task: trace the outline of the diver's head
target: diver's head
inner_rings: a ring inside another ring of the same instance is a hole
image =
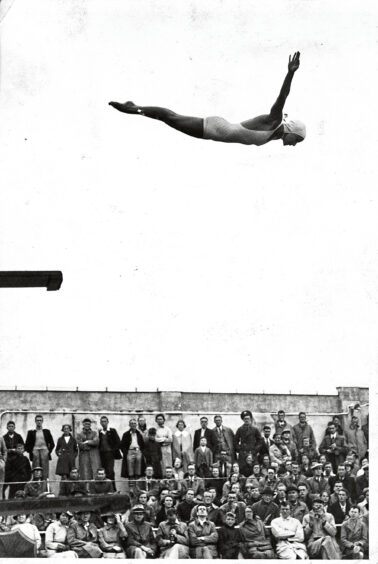
[[[289,145],[294,146],[298,143],[304,140],[306,136],[306,127],[302,121],[296,120],[290,120],[285,117],[283,121],[283,126],[284,130],[282,138],[284,145]]]

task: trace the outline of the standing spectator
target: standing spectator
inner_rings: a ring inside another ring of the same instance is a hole
[[[328,426],[328,433],[326,433],[319,447],[319,453],[327,455],[327,460],[332,463],[333,471],[336,472],[337,466],[344,462],[347,452],[347,448],[345,442],[345,437],[337,433],[335,424],[331,422]]]
[[[274,442],[270,435],[271,435],[271,429],[270,425],[266,424],[263,428],[263,436],[262,436],[260,445],[258,458],[261,464],[263,463],[263,457],[267,454],[269,458],[270,447],[274,444]],[[270,466],[270,461],[269,464]]]
[[[151,524],[145,521],[145,515],[143,506],[137,505],[132,508],[133,519],[126,524],[126,531],[128,536],[127,541],[127,548],[126,553],[127,557],[132,559],[139,558],[137,559],[154,558],[156,553],[156,544],[153,532],[153,529]]]
[[[104,522],[105,520],[105,525],[98,531],[99,539],[99,545],[104,554],[104,558],[114,558],[118,559],[126,557],[123,546],[126,540],[127,536],[126,530],[119,517],[114,512],[109,512],[101,516]]]
[[[341,528],[340,539],[340,546],[342,553],[342,559],[363,559],[366,554],[367,556],[368,534],[365,523],[359,517],[359,508],[354,506],[349,509],[349,518],[344,521]]]
[[[290,455],[292,461],[296,461],[298,458],[298,452],[295,443],[291,438],[291,433],[289,429],[284,429],[281,435],[282,443],[282,444],[288,451]]]
[[[304,437],[310,438],[310,445],[312,448],[316,448],[316,441],[314,433],[312,428],[306,421],[307,417],[305,412],[300,412],[298,416],[299,422],[293,427],[294,439],[299,453],[302,453],[301,449],[303,449],[303,441]]]
[[[221,415],[216,415],[214,418],[215,427],[212,430],[212,440],[214,451],[214,460],[217,461],[222,459],[221,455],[222,451],[226,453],[226,461],[232,463],[235,457],[234,440],[234,433],[229,427],[223,426],[223,421]]]
[[[239,466],[244,465],[248,454],[252,454],[253,458],[257,458],[257,454],[259,451],[262,441],[260,432],[256,427],[252,425],[252,412],[249,410],[242,411],[240,416],[243,421],[243,425],[238,428],[235,437],[235,450],[238,455]]]
[[[172,465],[172,441],[173,443],[172,431],[165,424],[165,416],[162,414],[157,414],[155,418],[156,424],[157,422],[156,440],[161,446],[162,459],[161,463],[162,469],[162,474],[165,475],[165,471],[166,467]]]
[[[212,436],[212,431],[208,427],[208,419],[205,415],[200,418],[200,423],[201,427],[195,431],[194,435],[193,446],[194,452],[200,445],[200,440],[203,436],[207,441],[207,446],[213,451]]]
[[[76,458],[78,454],[78,447],[76,439],[72,435],[72,427],[68,424],[63,424],[62,429],[63,435],[58,439],[55,451],[58,457],[58,460],[55,473],[61,476],[63,480],[67,479],[71,470],[75,465]]]
[[[24,441],[21,435],[15,432],[15,421],[8,421],[7,426],[7,433],[3,437],[7,451],[7,457],[5,465],[5,474],[4,481],[6,482],[17,481],[8,478],[13,475],[15,472],[14,463],[16,459],[16,453],[17,445],[20,444],[24,445]],[[8,486],[4,484],[3,495],[8,487]]]
[[[159,479],[162,478],[162,455],[161,444],[156,441],[156,429],[153,427],[148,430],[148,435],[145,441],[144,450],[144,454],[145,460],[147,465],[151,465],[153,468],[155,478]]]
[[[99,431],[99,451],[102,467],[105,469],[106,477],[112,481],[114,490],[116,490],[114,468],[115,460],[120,460],[122,457],[120,450],[120,438],[116,429],[109,427],[109,419],[105,416],[100,417],[100,423],[101,427]]]
[[[364,434],[366,440],[367,448],[369,448],[369,413],[367,416],[366,422],[365,424],[361,426],[361,428]]]
[[[145,417],[143,415],[139,415],[137,420],[138,422],[138,429],[142,435],[144,440],[146,440],[148,435],[148,431]]]
[[[236,523],[235,515],[232,511],[228,511],[225,516],[225,522],[218,532],[218,550],[219,554],[222,559],[237,559],[238,557],[240,544],[242,539],[240,529],[235,527]]]
[[[77,512],[78,520],[71,520],[67,533],[67,542],[71,550],[75,551],[79,558],[100,558],[104,555],[99,547],[98,540],[98,532],[96,526],[91,521],[91,516],[92,512],[87,510],[82,510]]]
[[[218,534],[214,523],[207,519],[207,511],[206,507],[203,503],[199,503],[197,509],[197,518],[193,521],[190,522],[188,527],[190,554],[191,558],[200,559],[210,559],[217,558],[217,550]]]
[[[0,436],[0,499],[4,498],[3,497],[3,489],[5,478],[5,472],[7,456],[7,451],[6,444],[3,438],[3,437]]]
[[[294,437],[293,427],[288,423],[287,422],[285,418],[285,413],[282,409],[277,412],[277,419],[274,425],[275,425],[275,432],[282,435],[282,432],[286,429],[290,431],[290,436],[293,441]]]
[[[303,439],[303,444],[302,448],[298,451],[298,460],[302,462],[302,464],[305,459],[305,457],[307,457],[310,463],[318,459],[319,454],[317,448],[311,445],[311,442],[310,437],[305,436]]]
[[[194,460],[194,455],[193,451],[192,438],[189,432],[186,428],[186,424],[184,420],[180,419],[176,425],[177,431],[173,434],[172,441],[173,458],[181,458],[184,474],[187,470],[188,464]]]
[[[67,541],[67,536],[70,518],[70,514],[67,512],[62,512],[58,519],[49,524],[46,530],[45,537],[45,546],[48,558],[54,557],[55,558],[78,558],[76,552],[70,550]]]
[[[167,519],[159,524],[158,530],[156,536],[157,543],[160,548],[160,558],[178,559],[189,558],[189,541],[187,527],[186,523],[178,522],[176,510],[172,508],[167,510]]]
[[[245,521],[240,524],[241,542],[240,547],[240,551],[244,559],[274,559],[274,552],[269,537],[266,532],[263,522],[254,512],[252,507],[247,506],[245,510]]]
[[[360,461],[366,454],[367,450],[367,441],[365,435],[363,431],[360,427],[359,421],[359,417],[354,414],[354,409],[357,409],[358,404],[355,406],[349,406],[349,412],[348,417],[349,423],[345,427],[344,433],[348,449],[354,451],[357,455]]]
[[[130,429],[123,434],[121,442],[121,448],[123,455],[122,467],[121,472],[121,477],[136,480],[140,478],[143,472],[143,468],[144,462],[143,453],[145,446],[143,436],[137,428],[137,421],[134,417],[129,420],[129,425]]]
[[[307,554],[306,547],[304,543],[304,533],[303,528],[299,520],[290,515],[290,504],[286,502],[281,505],[280,512],[280,517],[273,519],[271,524],[272,528],[272,533],[277,542],[276,548],[276,552],[279,559],[308,559]]]
[[[43,415],[36,415],[35,420],[36,428],[33,430],[28,430],[25,445],[25,450],[29,453],[29,457],[32,463],[33,468],[40,465],[43,469],[43,474],[44,478],[49,478],[49,460],[51,460],[51,453],[55,445],[50,430],[43,428]]]
[[[25,485],[31,478],[31,466],[29,460],[24,453],[24,444],[20,442],[17,446],[14,454],[10,455],[12,459],[10,464],[8,464],[9,458],[7,459],[6,474],[6,481],[11,482],[9,486],[9,499],[14,498],[17,491],[24,489]]]
[[[213,455],[211,450],[207,446],[207,440],[204,436],[200,440],[200,446],[195,450],[194,457],[194,461],[196,469],[196,473],[203,478],[209,478],[211,475],[210,467],[211,469],[213,462]]]
[[[79,469],[80,479],[85,480],[90,480],[94,479],[97,469],[101,466],[101,462],[98,448],[99,442],[98,433],[90,428],[92,423],[88,417],[82,420],[82,432],[78,433],[76,438],[79,450]]]
[[[303,525],[304,530],[307,541],[307,548],[310,558],[316,558],[331,560],[336,560],[340,559],[340,552],[335,538],[336,534],[336,528],[333,516],[329,513],[325,513],[323,502],[319,499],[313,499],[313,508],[308,514],[304,516]]]

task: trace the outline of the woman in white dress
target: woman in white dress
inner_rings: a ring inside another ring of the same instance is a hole
[[[162,457],[161,463],[163,476],[165,476],[165,471],[167,466],[172,466],[172,444],[173,440],[172,435],[172,431],[165,424],[165,417],[163,414],[159,414],[154,418],[157,424],[156,437],[156,442],[160,443],[161,447]]]
[[[186,430],[186,426],[185,421],[181,419],[176,423],[177,431],[173,435],[173,458],[181,458],[184,473],[188,472],[187,471],[187,467],[189,463],[194,461],[194,457],[191,434]]]

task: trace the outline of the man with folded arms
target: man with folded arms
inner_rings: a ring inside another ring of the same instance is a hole
[[[190,554],[191,558],[202,559],[210,559],[217,558],[217,550],[218,534],[214,523],[208,520],[207,515],[207,509],[204,503],[200,503],[197,508],[197,517],[194,521],[190,522],[188,527]]]
[[[304,545],[304,533],[303,528],[299,520],[291,516],[290,513],[291,508],[289,502],[285,502],[281,504],[280,512],[281,516],[272,520],[271,524],[272,528],[271,531],[277,542],[276,549],[277,555],[279,559],[308,559],[305,543]]]

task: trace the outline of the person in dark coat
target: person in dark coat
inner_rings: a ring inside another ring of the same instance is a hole
[[[327,431],[319,447],[320,454],[324,454],[328,457],[326,459],[332,463],[333,471],[336,472],[338,465],[344,463],[347,452],[347,448],[345,438],[343,435],[339,435],[337,431],[334,423],[329,423]]]
[[[225,450],[227,457],[227,462],[232,463],[235,459],[234,436],[232,429],[223,425],[223,421],[221,415],[216,415],[214,418],[215,427],[212,430],[212,440],[213,448],[214,460],[217,461],[221,459],[221,452]]]
[[[33,468],[40,466],[43,468],[43,475],[46,480],[49,476],[49,460],[51,460],[51,452],[53,451],[55,444],[53,438],[49,429],[43,428],[43,415],[36,415],[35,420],[36,428],[32,430],[28,430],[25,445],[25,450],[29,453],[29,457]]]
[[[356,501],[356,487],[355,480],[352,476],[348,476],[346,473],[345,464],[339,464],[336,475],[329,478],[329,484],[333,492],[334,482],[338,481],[342,482],[343,488],[347,491],[352,502]]]
[[[72,435],[72,427],[68,424],[63,424],[62,429],[63,435],[58,439],[55,451],[58,457],[58,460],[55,473],[65,479],[67,479],[72,468],[76,466],[75,462],[78,454],[78,447],[76,439]]]
[[[145,438],[144,454],[145,460],[147,465],[151,465],[153,468],[154,477],[158,479],[162,479],[162,459],[161,444],[156,441],[156,428],[153,427],[148,430],[148,435],[146,440]]]
[[[60,482],[60,487],[59,496],[69,496],[76,497],[83,496],[87,495],[87,491],[86,482],[79,480],[79,472],[77,468],[72,468],[69,475],[68,479]]]
[[[137,420],[133,418],[129,420],[130,429],[123,434],[121,442],[121,448],[123,455],[122,467],[121,472],[121,477],[133,479],[139,479],[144,471],[144,460],[143,453],[145,449],[145,444],[142,433],[137,428]]]
[[[201,428],[196,430],[195,430],[193,442],[193,452],[200,446],[200,440],[203,436],[207,441],[207,446],[213,451],[213,442],[212,444],[213,436],[212,431],[208,427],[208,417],[204,416],[200,418],[200,422]]]
[[[241,418],[244,424],[237,429],[235,437],[235,449],[238,454],[238,458],[239,466],[244,465],[248,454],[252,454],[254,459],[255,459],[262,443],[262,440],[260,432],[256,427],[252,425],[252,413],[248,409],[241,412]]]
[[[337,501],[329,506],[329,512],[333,515],[336,525],[341,525],[348,516],[351,505],[350,501],[347,498],[347,493],[345,489],[341,489],[338,494],[338,501]],[[337,540],[340,536],[340,529],[338,526],[336,536]]]
[[[236,523],[235,514],[231,512],[227,512],[225,519],[225,524],[219,529],[218,534],[218,552],[222,559],[237,559],[238,557],[240,544],[242,540],[240,529],[235,527]]]
[[[13,463],[16,459],[16,453],[17,445],[20,444],[24,445],[24,441],[21,435],[15,432],[15,421],[8,421],[7,426],[7,433],[3,435],[4,442],[7,450],[7,456],[5,464],[5,472],[4,481],[6,482],[15,481],[8,478],[13,475],[15,470],[13,467]],[[5,492],[9,485],[5,484],[3,488],[3,495],[5,495]]]
[[[30,480],[31,476],[31,467],[30,463],[28,459],[24,453],[24,444],[21,443],[17,445],[15,453],[12,457],[12,465],[7,467],[6,481],[10,482],[14,482],[9,485],[9,499],[14,498],[17,491],[24,489],[26,483]]]
[[[262,492],[262,499],[256,503],[252,505],[253,514],[256,515],[263,521],[264,525],[270,525],[271,521],[276,518],[280,516],[280,511],[278,505],[273,502],[273,498],[274,492],[270,487],[266,487]]]
[[[112,481],[114,490],[116,490],[114,467],[115,460],[120,460],[122,457],[120,450],[121,441],[116,429],[109,427],[109,419],[105,416],[101,416],[100,421],[101,428],[99,431],[99,450],[102,467],[105,469],[106,477]]]

